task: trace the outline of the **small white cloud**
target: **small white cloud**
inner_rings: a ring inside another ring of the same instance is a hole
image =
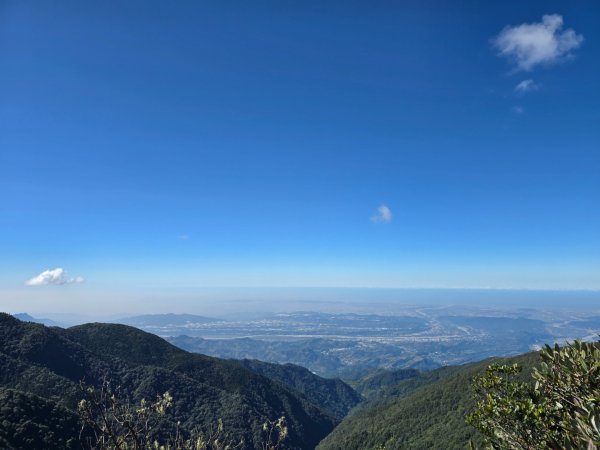
[[[182,234],[177,236],[177,239],[186,241],[190,239],[190,236],[187,234]]]
[[[46,270],[34,277],[26,281],[24,285],[31,286],[52,285],[56,285],[75,284],[82,283],[86,280],[80,276],[73,278],[67,278],[66,273],[63,268],[56,268],[51,270]]]
[[[512,109],[513,112],[517,114],[522,114],[526,111],[525,110],[522,106],[514,106]]]
[[[383,204],[379,206],[377,210],[377,214],[371,217],[371,221],[375,223],[388,223],[392,221],[392,214],[391,210],[385,205]]]
[[[535,83],[532,79],[528,79],[522,81],[516,85],[515,90],[517,93],[521,93],[523,94],[527,92],[535,91],[535,90],[539,89],[539,85]]]
[[[515,26],[507,26],[493,40],[493,44],[499,51],[499,55],[507,58],[515,64],[518,70],[530,71],[537,65],[548,65],[563,61],[572,55],[572,51],[578,48],[582,43],[584,39],[582,35],[577,33],[572,29],[563,30],[563,17],[557,14],[543,16],[541,22],[523,24]]]

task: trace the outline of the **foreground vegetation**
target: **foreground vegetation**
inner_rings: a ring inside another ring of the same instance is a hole
[[[141,400],[135,404],[120,398],[112,387],[109,381],[105,380],[98,389],[82,384],[81,389],[84,397],[79,403],[77,409],[82,426],[80,440],[82,447],[97,450],[235,450],[244,447],[243,440],[236,443],[224,429],[223,423],[220,419],[216,426],[204,431],[196,430],[190,431],[184,430],[177,424],[174,435],[161,438],[159,430],[174,399],[169,392],[157,396],[154,401]],[[285,416],[276,420],[264,422],[262,429],[264,440],[261,446],[261,450],[279,450],[288,435],[288,429],[285,423]]]
[[[533,449],[596,449],[600,442],[600,356],[599,343],[576,342],[564,347],[545,347],[540,354],[542,363],[533,370],[532,379],[527,382],[520,381],[517,377],[523,369],[519,364],[503,365],[495,364],[488,367],[485,374],[476,378],[474,386],[479,401],[466,420],[485,436],[486,446],[492,449],[528,450]]]

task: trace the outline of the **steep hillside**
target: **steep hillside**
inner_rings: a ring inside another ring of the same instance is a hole
[[[0,388],[0,448],[7,450],[16,450],[25,448],[36,449],[59,449],[70,450],[81,449],[79,437],[81,426],[77,416],[72,412],[58,405],[54,402],[34,395],[10,389]]]
[[[185,352],[158,337],[124,325],[90,324],[67,329],[49,328],[33,323],[25,323],[5,314],[0,315],[0,386],[39,396],[64,409],[73,409],[80,396],[78,384],[82,379],[91,384],[99,384],[106,376],[133,398],[152,398],[157,394],[169,390],[174,398],[174,405],[169,417],[173,422],[179,420],[187,428],[208,428],[221,418],[225,428],[236,438],[244,438],[247,448],[259,448],[262,441],[261,426],[265,419],[274,419],[282,415],[286,417],[290,431],[288,448],[311,449],[332,430],[337,421],[333,416],[308,400],[305,396],[277,381],[272,380],[244,367],[239,363]],[[13,416],[2,409],[0,423],[14,421]],[[48,433],[60,434],[62,439],[68,438],[59,430],[49,429]]]
[[[314,374],[304,367],[291,364],[279,364],[267,363],[256,360],[241,360],[240,363],[245,367],[255,372],[280,382],[293,388],[304,395],[313,403],[321,407],[337,418],[342,419],[355,406],[362,400],[361,396],[347,384],[338,379],[324,379]]]
[[[365,398],[370,400],[379,397],[386,396],[387,391],[393,388],[399,383],[404,380],[418,377],[422,373],[415,369],[403,369],[391,370],[381,369],[372,372],[350,383],[355,390]]]
[[[387,390],[384,398],[379,397],[367,403],[345,419],[318,447],[319,450],[357,450],[381,448],[391,449],[432,450],[464,449],[472,438],[479,443],[479,439],[474,430],[465,423],[465,417],[473,404],[471,389],[471,382],[474,376],[483,372],[492,360],[460,366],[443,368],[400,382],[394,387]],[[538,357],[536,352],[501,361],[519,362],[526,368],[522,376],[527,376]]]

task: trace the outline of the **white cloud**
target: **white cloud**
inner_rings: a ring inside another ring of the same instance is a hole
[[[512,109],[513,112],[517,114],[522,114],[526,111],[525,110],[522,106],[514,106]]]
[[[383,204],[379,206],[377,210],[377,214],[371,217],[371,221],[375,223],[388,223],[392,221],[392,214],[391,210],[385,205]]]
[[[34,277],[26,281],[24,285],[30,286],[53,285],[58,285],[73,284],[82,283],[86,280],[80,276],[73,278],[67,278],[65,270],[62,268],[56,268],[51,270],[46,270]]]
[[[180,240],[186,241],[190,239],[190,236],[187,234],[182,234],[177,236],[177,238]]]
[[[532,79],[527,79],[522,81],[516,85],[515,90],[517,93],[521,93],[523,94],[527,92],[535,91],[535,90],[539,89],[539,85],[535,83]]]
[[[507,58],[513,62],[519,70],[529,71],[539,65],[548,65],[562,61],[572,55],[572,51],[578,48],[584,40],[583,36],[572,29],[563,30],[563,16],[556,14],[542,16],[542,22],[532,23],[526,23],[515,26],[506,26],[492,42],[499,51],[499,55]]]

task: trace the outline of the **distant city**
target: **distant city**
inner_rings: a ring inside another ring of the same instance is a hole
[[[127,324],[162,337],[184,350],[223,358],[242,359],[258,359],[269,362],[298,364],[324,377],[356,378],[374,369],[417,369],[426,371],[440,367],[477,361],[490,357],[515,355],[538,349],[546,343],[565,343],[575,339],[594,340],[600,328],[600,308],[581,304],[577,307],[556,309],[537,307],[487,307],[468,305],[436,305],[425,307],[396,305],[389,313],[298,311],[255,314],[245,319],[238,317],[213,317],[189,314],[149,314],[112,319],[111,322]],[[59,321],[16,314],[23,320],[39,321],[50,326],[67,326]],[[365,305],[356,303],[355,310],[365,309]]]

